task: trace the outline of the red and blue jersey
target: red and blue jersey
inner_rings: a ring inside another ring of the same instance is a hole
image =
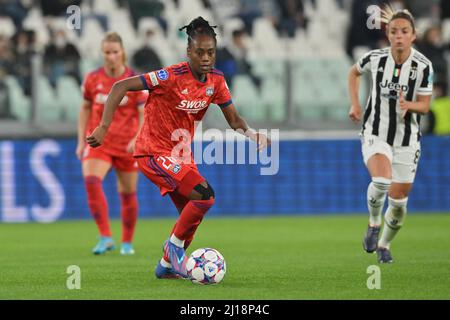
[[[218,104],[222,109],[232,104],[230,92],[221,71],[214,69],[207,74],[205,83],[195,79],[187,61],[162,69],[144,74],[140,76],[144,86],[150,92],[145,108],[145,121],[137,140],[134,155],[139,156],[157,155],[168,156],[175,156],[172,152],[176,147],[176,157],[190,157],[190,143],[193,139],[195,128],[195,122],[202,120],[210,104]],[[184,153],[189,149],[189,155]]]

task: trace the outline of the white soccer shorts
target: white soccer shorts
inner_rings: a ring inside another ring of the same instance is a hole
[[[375,154],[383,154],[388,158],[392,166],[392,182],[401,183],[413,183],[415,178],[421,151],[419,142],[413,145],[404,147],[402,146],[392,147],[386,142],[382,140],[377,136],[371,135],[361,135],[362,151],[364,162],[367,165],[368,160]]]

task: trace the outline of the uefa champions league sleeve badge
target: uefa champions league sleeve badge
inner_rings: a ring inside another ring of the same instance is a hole
[[[168,72],[164,69],[160,69],[162,70],[158,70],[156,74],[157,74],[158,79],[163,80],[161,81],[167,80],[169,75],[168,76]]]

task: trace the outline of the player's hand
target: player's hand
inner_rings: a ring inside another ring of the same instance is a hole
[[[260,151],[267,147],[267,146],[271,144],[271,140],[264,134],[260,133],[256,133],[255,141],[257,144],[258,145],[257,150]]]
[[[95,148],[99,146],[103,143],[104,137],[106,133],[107,130],[103,127],[101,126],[97,126],[99,127],[95,128],[91,135],[86,138],[87,143],[92,147]]]
[[[129,153],[133,153],[135,149],[136,138],[134,138],[128,143],[127,148],[127,152]]]
[[[81,160],[82,158],[85,147],[85,143],[78,143],[76,148],[76,152],[75,153],[78,159]]]
[[[399,96],[399,102],[401,113],[403,119],[408,111],[409,107],[409,102],[405,100],[402,89],[401,91],[400,89]]]
[[[352,121],[356,123],[360,121],[361,119],[362,110],[361,112],[361,106],[357,105],[352,105],[349,112],[349,117]]]

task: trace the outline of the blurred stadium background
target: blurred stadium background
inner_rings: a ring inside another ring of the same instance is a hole
[[[366,8],[372,4],[380,5],[389,1],[377,0],[183,0],[77,0],[0,0],[0,220],[10,222],[89,218],[79,160],[75,156],[77,118],[82,99],[80,85],[86,73],[102,65],[100,42],[106,31],[117,31],[123,37],[129,64],[140,73],[185,60],[186,36],[177,29],[199,15],[218,26],[217,67],[225,73],[236,106],[253,128],[281,129],[279,172],[276,176],[259,175],[261,165],[200,165],[200,170],[216,189],[217,203],[210,216],[237,215],[351,213],[366,213],[365,192],[369,178],[363,165],[358,138],[359,126],[352,125],[347,117],[349,102],[346,86],[348,69],[366,50],[386,46],[382,32],[366,28]],[[450,0],[414,1],[390,1],[395,8],[408,8],[417,19],[418,35],[417,47],[432,60],[436,74],[436,88],[431,115],[424,122],[423,153],[409,207],[409,212],[450,212],[450,100],[447,94],[450,33]],[[161,199],[155,187],[142,176],[139,183],[140,217],[177,216],[168,199]],[[115,179],[113,173],[104,181],[112,217],[119,217],[119,199],[115,195]],[[224,129],[227,125],[218,107],[211,106],[203,127]],[[66,11],[72,4],[80,8],[80,28],[71,30],[66,23],[75,11]],[[361,100],[366,98],[368,80],[362,83]]]

